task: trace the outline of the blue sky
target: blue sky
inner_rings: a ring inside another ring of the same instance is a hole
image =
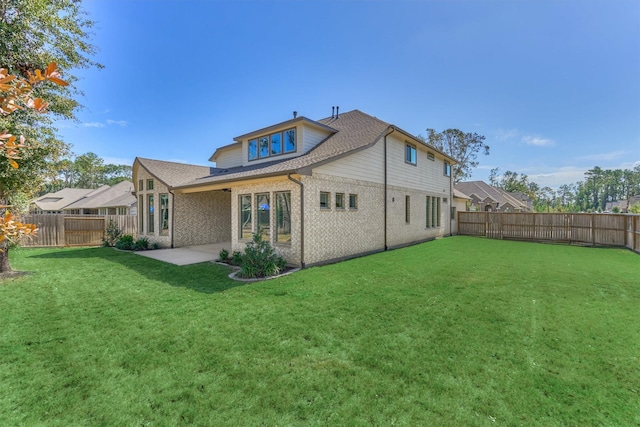
[[[640,1],[543,0],[405,1],[306,1],[85,0],[84,8],[97,23],[93,40],[100,51],[96,58],[105,68],[78,71],[85,109],[78,114],[80,122],[58,122],[60,133],[78,155],[92,150],[109,163],[132,163],[136,156],[205,165],[217,147],[231,143],[235,136],[291,118],[293,110],[313,120],[330,116],[334,104],[343,112],[358,109],[416,134],[453,128],[485,135],[492,154],[482,157],[472,179],[487,179],[491,167],[527,174],[533,182],[554,187],[582,180],[584,172],[595,165],[605,168],[630,168],[640,160]]]

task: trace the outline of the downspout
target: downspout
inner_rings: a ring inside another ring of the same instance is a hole
[[[168,187],[168,192],[172,195],[171,208],[171,232],[170,247],[174,249],[175,222],[175,217],[174,213],[175,209],[175,195],[172,190]]]
[[[301,268],[303,269],[305,268],[304,255],[304,246],[305,248],[304,241],[304,184],[300,181],[292,177],[291,173],[287,174],[287,178],[291,181],[300,186],[300,258]]]
[[[387,206],[388,202],[387,198],[388,194],[387,188],[388,184],[387,179],[387,136],[394,132],[396,127],[390,126],[389,130],[384,136],[384,250],[386,251],[388,250],[387,239]]]
[[[449,236],[453,236],[452,229],[453,220],[452,215],[454,203],[453,186],[453,180],[452,182],[453,174],[453,165],[451,165],[450,180],[450,189],[449,198],[450,202],[449,205],[450,209],[449,214],[449,221],[450,225],[449,230]],[[456,214],[457,216],[457,211]]]

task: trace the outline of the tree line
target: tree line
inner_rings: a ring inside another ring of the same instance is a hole
[[[76,156],[75,159],[65,158],[55,162],[52,166],[53,173],[51,177],[41,188],[40,195],[56,191],[66,188],[83,188],[94,189],[106,184],[111,186],[123,181],[132,179],[132,168],[130,165],[112,164],[105,164],[103,159],[94,153],[90,152]]]
[[[498,168],[492,169],[489,178],[490,184],[509,192],[521,192],[527,195],[533,202],[536,212],[601,212],[605,211],[607,203],[612,202],[626,200],[640,194],[640,165],[636,165],[633,169],[603,169],[597,166],[585,172],[585,179],[574,184],[561,185],[556,191],[549,187],[540,187],[537,183],[530,181],[527,175],[511,171],[507,171],[500,176]],[[630,212],[640,213],[640,204],[629,207]],[[614,208],[614,213],[618,210]]]

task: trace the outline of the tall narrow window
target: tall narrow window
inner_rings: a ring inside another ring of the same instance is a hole
[[[410,164],[416,165],[417,163],[417,154],[416,147],[409,144],[406,144],[405,149],[405,161]]]
[[[410,196],[406,195],[408,196],[405,196],[405,220],[406,224],[409,224],[410,222]]]
[[[251,239],[252,235],[252,199],[251,195],[240,195],[239,210],[240,223],[239,236],[240,239]]]
[[[431,227],[436,227],[436,212],[437,206],[436,208],[437,203],[437,199],[436,197],[432,197],[431,216]]]
[[[426,228],[431,228],[431,198],[432,200],[431,196],[426,196]]]
[[[249,160],[253,160],[258,158],[258,143],[257,139],[253,139],[253,140],[248,141],[248,158]]]
[[[291,243],[291,192],[278,192],[276,195],[276,234],[275,241],[278,243]]]
[[[161,231],[168,231],[169,227],[169,198],[168,194],[160,194],[161,216]]]
[[[436,215],[436,227],[440,227],[441,223],[441,200],[443,200],[439,197],[437,198]]]
[[[271,144],[271,154],[272,156],[281,154],[282,152],[282,134],[280,133],[275,133],[277,134],[273,134],[270,136]]]
[[[457,211],[456,207],[451,207],[451,218],[452,220],[456,220],[457,219],[456,216],[456,209]]]
[[[154,195],[149,194],[151,195],[148,195],[148,223],[147,232],[149,233],[153,233],[154,231]]]
[[[152,179],[148,179],[147,182],[147,190],[153,190],[154,188],[154,181]]]
[[[262,238],[265,240],[269,240],[270,236],[270,202],[268,193],[263,193],[259,194],[256,194],[256,210],[257,224],[258,228],[261,232]]]
[[[336,193],[335,198],[335,205],[336,209],[344,209],[344,194],[342,193]]]
[[[144,189],[143,185],[143,181],[142,179],[138,181],[138,191],[143,191]]]
[[[268,157],[269,155],[269,137],[267,136],[263,136],[265,137],[260,137],[258,141],[259,147],[259,157],[263,158],[264,157]]]
[[[296,151],[296,142],[295,129],[290,129],[284,132],[284,153]]]
[[[452,176],[451,175],[451,166],[449,162],[445,161],[444,164],[444,175],[448,177]]]
[[[144,198],[143,196],[139,196],[138,206],[138,210],[139,228],[138,233],[141,234],[144,232]]]

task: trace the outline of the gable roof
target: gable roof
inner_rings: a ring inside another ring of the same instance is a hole
[[[43,211],[60,211],[67,206],[97,191],[97,189],[66,188],[55,192],[46,194],[38,198],[33,202],[37,208]]]
[[[206,166],[202,166],[173,162],[156,160],[138,157],[136,157],[134,164],[137,162],[150,173],[169,187],[177,186],[183,183],[192,181],[200,177],[211,175],[213,167]]]
[[[123,181],[113,186],[104,186],[100,187],[98,192],[94,192],[68,206],[64,207],[65,210],[70,209],[93,209],[109,207],[130,206],[136,202],[136,197],[132,195],[133,189],[133,183],[129,181]]]
[[[192,179],[172,184],[166,181],[173,188],[187,188],[252,178],[273,176],[291,173],[308,173],[312,168],[374,145],[389,131],[398,131],[411,138],[433,151],[437,152],[455,164],[455,160],[438,150],[397,127],[357,110],[353,110],[339,115],[319,120],[315,122],[303,117],[278,124],[273,126],[278,127],[300,121],[304,121],[332,131],[330,135],[309,151],[296,157],[253,165],[230,168],[211,168],[210,173],[200,175],[192,174]],[[157,171],[156,167],[162,167],[161,162],[153,164],[145,160],[150,173],[158,176],[163,172]],[[242,136],[238,138],[254,135],[272,128],[268,127]]]
[[[515,208],[519,209],[528,210],[527,204],[514,197],[504,190],[494,187],[482,181],[470,181],[468,182],[461,182],[455,185],[454,189],[470,196],[474,196],[479,200],[491,200],[498,203],[498,209],[505,205],[510,205]]]

